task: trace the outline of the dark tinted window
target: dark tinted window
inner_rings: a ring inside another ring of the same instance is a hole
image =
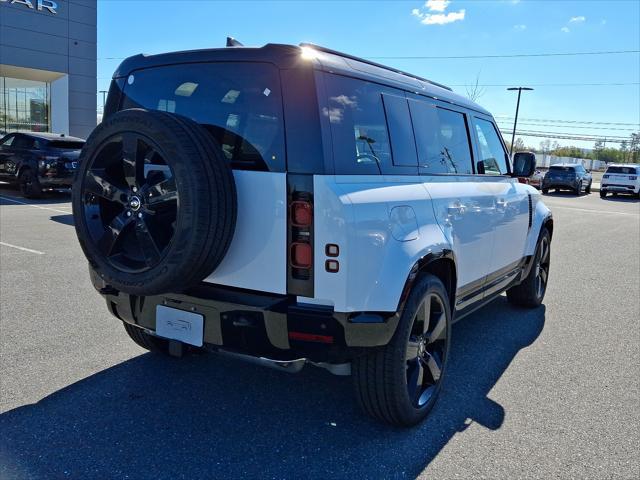
[[[475,121],[480,157],[477,163],[477,170],[479,174],[496,175],[503,175],[508,173],[507,162],[507,157],[498,133],[491,122],[476,117]]]
[[[59,149],[72,150],[78,150],[83,148],[85,142],[72,141],[55,140],[48,142],[47,146],[51,148]]]
[[[2,140],[1,145],[4,146],[11,146],[15,138],[15,136],[13,135],[8,135]]]
[[[465,116],[461,113],[437,107],[424,101],[410,100],[410,106],[418,153],[421,174],[472,174],[472,159],[467,126]]]
[[[568,166],[551,166],[549,169],[550,172],[569,173],[575,173],[575,171],[574,167]]]
[[[404,96],[398,96],[383,94],[383,100],[387,121],[389,134],[391,141],[392,157],[393,165],[400,166],[414,167],[414,174],[417,173],[417,160],[416,149],[407,100]]]
[[[327,94],[327,106],[322,108],[322,115],[328,117],[331,127],[335,169],[335,174],[380,174],[384,165],[391,165],[391,155],[385,115],[382,102],[381,87],[376,84],[330,74],[324,75]]]
[[[608,167],[605,173],[610,174],[619,174],[636,175],[637,171],[636,167],[630,167],[610,166],[612,167]]]
[[[16,148],[30,149],[34,147],[34,143],[35,143],[33,138],[25,136],[26,135],[17,135],[14,140],[12,144],[13,147]]]
[[[202,63],[198,64],[184,64],[147,69],[134,72],[124,86],[124,98],[122,108],[142,107],[180,114],[190,118],[205,126],[216,138],[221,145],[224,153],[234,168],[277,171],[285,171],[284,129],[282,115],[282,103],[278,70],[273,65],[258,63]]]

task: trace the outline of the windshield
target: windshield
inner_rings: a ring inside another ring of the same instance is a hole
[[[140,107],[179,114],[191,118],[206,127],[219,142],[226,157],[234,168],[270,171],[285,171],[284,131],[279,73],[275,66],[263,63],[237,63],[204,63],[182,64],[139,70],[129,76],[125,85],[122,109]]]

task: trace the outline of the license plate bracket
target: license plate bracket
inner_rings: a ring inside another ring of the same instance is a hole
[[[161,305],[157,305],[156,310],[156,334],[162,337],[180,341],[184,343],[200,347],[203,346],[204,316],[200,314],[186,311]]]

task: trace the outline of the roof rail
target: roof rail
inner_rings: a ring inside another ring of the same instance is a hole
[[[303,42],[305,43],[300,43],[300,47],[308,47],[323,52],[361,62],[374,66],[422,81],[423,81],[447,90],[452,91],[452,88],[447,86],[430,80],[407,72],[359,57],[334,50],[311,43]]]

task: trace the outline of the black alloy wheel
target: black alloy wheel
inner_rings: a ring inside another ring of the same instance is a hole
[[[179,197],[173,171],[164,158],[158,146],[149,138],[137,132],[123,132],[104,141],[101,149],[93,156],[84,176],[84,188],[82,200],[83,212],[90,235],[103,256],[114,269],[131,273],[148,271],[159,263],[171,244],[179,209]]]
[[[406,373],[408,393],[414,407],[418,409],[429,403],[436,391],[442,376],[442,371],[447,352],[447,320],[443,300],[436,292],[430,292],[420,305],[414,317],[406,353]]]
[[[535,278],[536,294],[540,301],[543,299],[546,291],[549,273],[550,261],[550,240],[548,236],[543,235],[539,242],[537,254],[535,260],[536,264],[534,265],[535,271]]]

